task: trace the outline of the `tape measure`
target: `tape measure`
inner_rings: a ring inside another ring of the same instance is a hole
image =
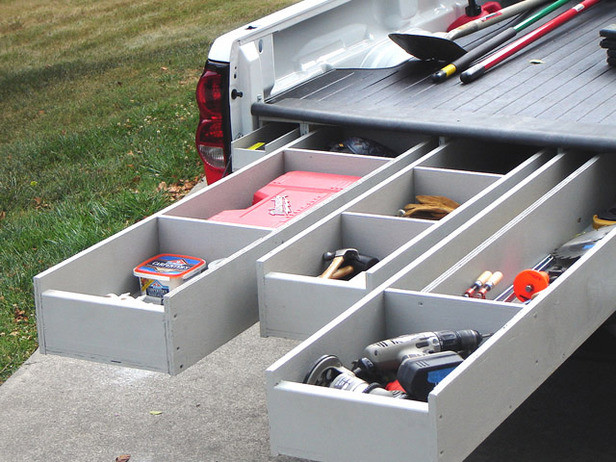
[[[513,289],[514,293],[519,300],[524,302],[532,299],[534,295],[548,287],[549,283],[549,276],[547,272],[530,269],[526,269],[517,274],[513,282]]]

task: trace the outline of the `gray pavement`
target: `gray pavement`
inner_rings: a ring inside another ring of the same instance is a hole
[[[131,462],[267,461],[288,462],[300,460],[283,456],[273,457],[269,454],[268,425],[265,399],[264,370],[299,342],[260,337],[257,324],[178,376],[174,376],[36,353],[0,389],[0,462],[66,461],[112,462],[120,455],[129,454]],[[468,458],[467,462],[504,461],[616,461],[616,401],[614,394],[616,375],[613,348],[615,342],[612,336],[606,343],[570,359]]]
[[[99,461],[112,462],[120,455],[131,454],[130,462],[269,461],[283,462],[296,459],[270,457],[266,408],[264,370],[294,346],[295,341],[259,337],[259,326],[254,326],[178,376],[126,368],[55,356],[36,353],[0,388],[0,462],[38,461],[54,462],[83,461]]]

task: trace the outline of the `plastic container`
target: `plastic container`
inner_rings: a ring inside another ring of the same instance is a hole
[[[200,258],[174,254],[160,254],[143,262],[133,269],[133,274],[139,278],[141,293],[145,298],[145,301],[162,304],[164,295],[181,285],[185,281],[198,274],[206,268],[206,261]]]
[[[254,193],[251,207],[239,210],[225,210],[209,218],[210,221],[240,224],[272,228],[281,226],[303,212],[358,181],[362,177],[345,175],[304,171],[290,171],[267,184]]]

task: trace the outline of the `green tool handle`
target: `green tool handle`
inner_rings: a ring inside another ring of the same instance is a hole
[[[473,62],[512,38],[519,32],[555,10],[572,0],[557,0],[520,23],[501,32],[489,40],[474,48],[450,64],[430,76],[434,83],[440,83],[457,72],[467,69]]]
[[[532,15],[530,17],[516,25],[513,28],[518,32],[524,29],[540,19],[544,17],[558,8],[572,0],[558,0]]]

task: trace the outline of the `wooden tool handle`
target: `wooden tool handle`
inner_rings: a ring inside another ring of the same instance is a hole
[[[328,267],[319,277],[320,278],[331,279],[333,274],[338,270],[344,261],[344,257],[343,256],[339,256],[334,258]]]
[[[352,265],[348,265],[338,269],[335,273],[332,274],[331,279],[341,279],[351,274],[355,271],[353,266]]]

